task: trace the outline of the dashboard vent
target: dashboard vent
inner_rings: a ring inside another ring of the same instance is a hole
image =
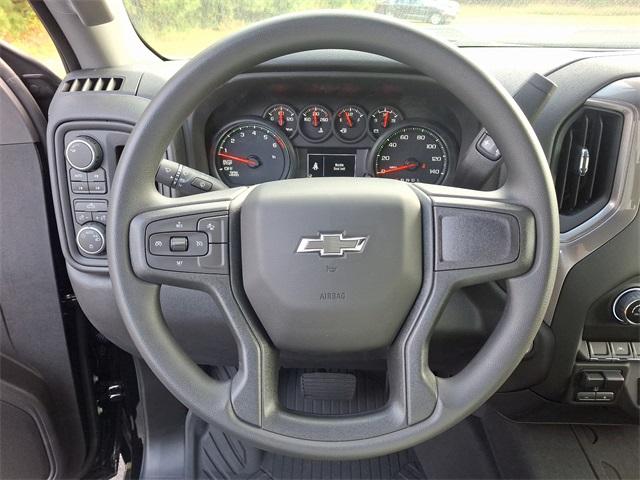
[[[565,232],[586,221],[605,206],[611,195],[621,137],[623,118],[619,113],[607,110],[585,106],[574,115],[561,131],[556,146],[556,151],[552,162],[557,198],[561,220],[561,231]]]
[[[99,91],[117,91],[122,87],[123,79],[118,77],[86,77],[66,81],[62,89],[63,92],[83,92],[90,91],[94,92]]]

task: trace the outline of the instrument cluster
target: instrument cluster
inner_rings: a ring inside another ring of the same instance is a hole
[[[401,110],[393,105],[382,105],[369,111],[357,104],[347,104],[334,111],[322,104],[310,104],[299,109],[287,103],[276,103],[265,109],[262,115],[241,117],[221,127],[212,140],[210,147],[211,171],[229,186],[243,186],[295,177],[377,176],[408,182],[442,183],[450,170],[452,156],[456,147],[452,135],[443,127],[417,119],[406,119]]]

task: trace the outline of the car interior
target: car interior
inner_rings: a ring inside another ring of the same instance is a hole
[[[370,11],[336,8],[287,12],[291,2],[271,2],[284,14],[253,18],[187,59],[165,58],[137,20],[135,6],[172,4],[142,0],[10,0],[7,9],[22,2],[51,38],[65,71],[59,74],[3,37],[0,52],[0,479],[440,479],[640,479],[640,27],[630,48],[610,47],[603,32],[593,45],[461,45],[438,34],[465,23],[465,2],[427,2],[410,15],[393,2],[370,2]],[[235,2],[212,0],[209,8]]]

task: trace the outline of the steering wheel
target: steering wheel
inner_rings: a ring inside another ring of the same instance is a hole
[[[316,12],[275,18],[252,26],[211,47],[184,65],[152,100],[130,136],[114,180],[108,235],[110,273],[119,310],[137,349],[159,379],[182,402],[204,420],[262,448],[291,455],[328,459],[353,459],[381,455],[418,444],[448,429],[480,407],[508,378],[528,350],[541,323],[555,278],[559,245],[558,211],[545,156],[526,118],[505,90],[455,49],[424,32],[375,15],[328,12]],[[292,179],[180,198],[165,198],[153,184],[160,157],[184,121],[210,92],[257,64],[286,54],[317,49],[344,49],[375,53],[401,62],[439,82],[471,109],[500,145],[508,173],[503,187],[489,192],[371,178]],[[386,352],[390,396],[382,409],[345,417],[306,415],[285,409],[278,401],[279,354],[283,351],[327,355],[374,350]],[[451,378],[439,378],[429,369],[427,346],[434,325],[453,291],[463,286],[504,278],[508,300],[502,317],[484,346],[464,369]],[[238,373],[230,380],[214,379],[193,362],[175,341],[163,319],[158,297],[161,283],[207,291],[221,308],[234,334],[239,354]],[[159,255],[175,235],[187,238],[191,250],[182,256]]]

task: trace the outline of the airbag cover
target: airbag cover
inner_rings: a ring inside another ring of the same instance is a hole
[[[392,180],[332,178],[328,179],[302,179],[265,183],[252,190],[241,207],[241,247],[243,283],[248,299],[271,339],[278,348],[286,351],[312,353],[340,353],[379,349],[391,343],[412,306],[422,283],[422,231],[420,202],[409,185]]]

